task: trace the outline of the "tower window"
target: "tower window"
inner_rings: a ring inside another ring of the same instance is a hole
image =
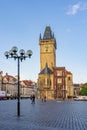
[[[68,80],[71,80],[70,76],[69,78],[68,76]]]

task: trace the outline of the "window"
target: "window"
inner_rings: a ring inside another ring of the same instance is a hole
[[[62,71],[57,71],[57,76],[62,76]]]
[[[68,77],[68,80],[71,80],[71,77]]]
[[[62,79],[60,77],[57,81],[57,83],[62,83]]]

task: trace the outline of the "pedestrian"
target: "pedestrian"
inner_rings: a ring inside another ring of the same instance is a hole
[[[31,101],[32,99],[32,94],[30,97]]]
[[[33,93],[32,98],[32,104],[35,104],[35,95]]]
[[[30,97],[31,102],[32,104],[32,94]]]
[[[44,102],[46,102],[46,96],[44,96]]]
[[[41,100],[42,98],[42,103],[44,101],[44,97],[42,96]]]

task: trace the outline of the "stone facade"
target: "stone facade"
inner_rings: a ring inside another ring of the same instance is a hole
[[[74,93],[73,82],[73,76],[71,72],[70,71],[66,71],[66,87],[67,91],[66,96],[68,98],[73,98]]]
[[[56,65],[56,40],[53,33],[52,32],[50,27],[48,26],[47,26],[44,33],[43,38],[42,38],[40,34],[39,46],[40,44],[40,72],[38,76],[38,98],[41,98],[42,96],[46,96],[46,98],[50,99],[54,99],[54,95],[53,80],[53,67],[57,66]]]
[[[71,72],[66,70],[66,68],[64,67],[55,67],[54,70],[54,80],[55,94],[55,98],[59,99],[57,98],[62,99],[60,98],[64,99],[71,98],[73,97],[73,76]]]
[[[47,63],[45,69],[40,72],[38,78],[38,98],[45,97],[46,95],[46,98],[51,99],[55,98],[54,97],[54,93],[53,82],[53,71],[52,73],[51,69],[48,68]]]
[[[36,92],[37,88],[36,83],[31,81],[32,80],[23,80],[20,82],[21,86],[21,95],[20,93],[21,97],[31,97],[32,93],[33,94],[37,95],[37,90]]]
[[[44,34],[42,39],[41,33],[40,36],[39,44],[40,46],[40,73],[38,75],[38,98],[40,98],[44,96],[46,96],[48,100],[49,99],[61,98],[65,99],[69,97],[73,97],[73,80],[72,76],[73,77],[71,72],[67,71],[65,67],[56,67],[56,48],[57,50],[56,40],[53,33],[52,32],[50,27],[48,26],[46,26]]]
[[[83,85],[84,84],[73,84],[74,92],[74,97],[77,97],[79,94]]]
[[[66,98],[66,72],[65,67],[55,67],[54,70],[54,82],[55,94],[55,98],[57,99],[60,98],[58,99],[62,98]]]
[[[3,77],[2,72],[1,70],[0,72],[0,89],[1,91],[5,91],[6,92],[6,96],[12,97],[16,98],[18,95],[18,78],[16,75],[15,77],[10,75],[9,76],[7,72]],[[36,83],[30,80],[23,80],[21,81],[20,82],[20,97],[30,97],[31,94],[32,96],[33,92],[37,97],[37,87]]]
[[[6,75],[3,76],[2,86],[2,90],[6,92],[6,94],[12,96],[13,97],[17,97],[18,89],[18,83],[17,85],[18,82],[16,78],[14,76],[8,75],[8,73],[6,73]]]
[[[45,67],[46,63],[47,63],[49,68],[52,70],[53,70],[53,67],[56,66],[56,41],[54,35],[54,33],[53,35],[51,29],[48,25],[45,30],[43,38],[42,39],[40,34],[39,46],[40,44],[40,71],[42,71]]]

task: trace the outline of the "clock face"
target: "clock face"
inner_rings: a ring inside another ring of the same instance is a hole
[[[52,52],[52,46],[50,45],[45,45],[41,47],[41,52]]]
[[[48,49],[48,46],[45,46],[45,50],[47,53]]]
[[[41,47],[41,52],[48,52],[48,46],[46,45],[42,46]]]

